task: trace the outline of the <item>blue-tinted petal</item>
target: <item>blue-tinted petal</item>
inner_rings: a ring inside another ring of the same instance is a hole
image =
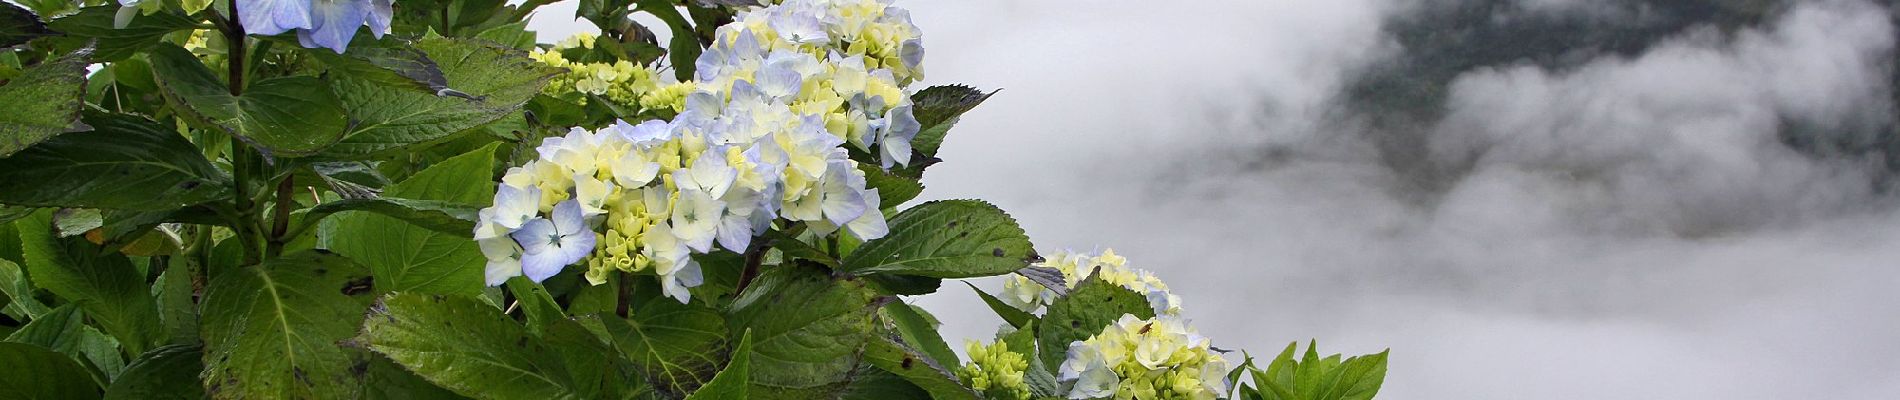
[[[379,39],[384,35],[391,31],[390,25],[393,18],[393,0],[371,0],[371,6],[367,22],[371,29],[372,34]]]
[[[551,219],[556,232],[561,235],[566,235],[584,231],[592,232],[586,228],[582,208],[577,200],[571,199],[556,204],[552,211]]]
[[[538,254],[524,255],[521,261],[522,273],[534,282],[541,282],[559,273],[570,262],[563,260],[564,254],[557,251],[549,251]]]
[[[523,224],[521,228],[510,234],[513,239],[521,245],[524,256],[548,253],[554,245],[553,238],[557,235],[554,224],[546,218],[536,218]]]
[[[331,49],[339,54],[344,52],[356,32],[365,22],[371,9],[369,0],[312,0],[310,4],[311,28],[297,31],[301,42],[307,46],[313,45]]]
[[[311,28],[310,9],[311,0],[236,0],[240,22],[248,33],[263,35],[276,35],[292,29]]]

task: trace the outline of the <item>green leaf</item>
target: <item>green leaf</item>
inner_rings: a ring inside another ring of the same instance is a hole
[[[633,366],[623,357],[612,357],[615,351],[608,342],[605,324],[596,314],[582,317],[556,320],[544,329],[541,338],[551,348],[572,374],[576,397],[585,399],[606,398],[657,398],[651,386],[637,376]]]
[[[26,279],[25,275],[19,266],[10,260],[0,259],[0,293],[4,293],[9,300],[6,308],[12,315],[23,315],[29,318],[38,318],[51,310],[45,305],[33,296],[34,289]]]
[[[449,90],[447,78],[437,63],[407,40],[393,35],[379,39],[353,41],[345,53],[340,54],[323,48],[307,48],[304,52],[328,66],[331,74],[345,75],[393,87],[405,87],[423,93],[439,96],[462,93]],[[284,42],[290,43],[289,38],[283,38]]]
[[[996,314],[1012,326],[1020,329],[1024,328],[1034,321],[1036,317],[1030,313],[1017,308],[1004,302],[992,295],[976,287],[972,284],[965,282]]]
[[[682,304],[664,294],[655,280],[641,277],[628,284],[634,284],[632,303],[639,306],[628,312],[627,318],[602,318],[615,347],[655,389],[669,397],[679,397],[698,389],[717,373],[720,354],[726,347],[727,327],[720,315],[712,309],[697,304]]]
[[[840,389],[840,400],[918,400],[933,399],[929,392],[904,378],[892,373],[870,365],[863,365],[853,375],[851,381]],[[782,398],[792,399],[811,398],[794,396]]]
[[[749,385],[752,346],[750,331],[741,334],[742,338],[732,353],[732,357],[725,367],[704,385],[686,397],[687,400],[699,400],[740,399],[746,398]]]
[[[55,35],[58,33],[48,29],[34,14],[10,3],[2,3],[0,7],[0,48],[5,48],[23,44],[32,39],[45,36]]]
[[[935,157],[949,129],[955,124],[958,117],[982,103],[997,92],[984,93],[979,90],[964,85],[935,86],[921,90],[912,96],[914,115],[921,126],[920,132],[912,141],[913,149],[927,157]]]
[[[267,156],[308,156],[340,140],[349,123],[335,95],[323,80],[307,76],[278,77],[251,83],[239,97],[231,95],[227,86],[192,53],[176,45],[160,44],[149,54],[152,67],[165,94],[181,106],[176,108],[240,138]]]
[[[212,398],[352,398],[361,386],[360,376],[350,370],[359,360],[337,344],[352,337],[370,300],[372,280],[366,269],[346,258],[318,251],[289,255],[258,266],[244,267],[221,274],[209,285],[201,305],[206,367],[201,379]]]
[[[754,339],[752,381],[755,390],[794,389],[817,388],[843,382],[856,367],[859,352],[872,332],[874,311],[878,308],[875,294],[860,281],[834,279],[819,268],[794,265],[782,265],[762,274],[733,304],[728,318],[733,332],[751,331]]]
[[[69,357],[38,346],[18,343],[0,343],[0,364],[9,368],[0,368],[0,398],[28,400],[79,400],[100,398],[99,386],[87,370]]]
[[[938,327],[923,315],[918,307],[899,301],[894,301],[884,306],[884,315],[890,320],[894,329],[908,346],[918,350],[927,356],[939,366],[956,366],[962,362],[937,331]]]
[[[115,337],[130,353],[140,353],[163,340],[164,334],[153,299],[150,295],[143,276],[124,256],[114,253],[103,253],[82,238],[58,239],[51,233],[50,210],[37,213],[33,216],[18,222],[26,260],[27,273],[35,285],[75,303],[105,331]]]
[[[345,199],[324,203],[310,209],[305,213],[304,224],[313,224],[317,221],[332,214],[345,211],[363,211],[397,219],[419,227],[453,235],[467,234],[473,231],[476,221],[478,207],[452,202],[432,200],[419,200],[388,197],[359,199]]]
[[[537,38],[536,32],[527,30],[529,21],[524,20],[519,22],[501,25],[485,30],[476,34],[477,38],[488,40],[520,50],[531,50],[535,47]]]
[[[918,351],[905,344],[888,338],[881,337],[872,340],[865,350],[864,358],[878,368],[896,375],[928,391],[933,399],[965,399],[974,400],[979,398],[977,393],[963,386],[954,373]]]
[[[527,319],[527,326],[529,331],[538,335],[543,334],[543,330],[554,322],[567,319],[567,315],[550,295],[545,288],[523,276],[518,276],[508,280],[505,284],[508,290],[513,293]]]
[[[859,169],[865,173],[866,189],[877,189],[880,199],[879,209],[892,209],[917,197],[926,187],[917,179],[890,173],[869,163],[859,164]]]
[[[0,86],[0,108],[7,111],[0,114],[0,157],[8,156],[67,131],[76,125],[84,100],[85,77],[90,50],[82,49],[56,59],[50,60],[26,69],[22,74]],[[8,4],[5,8],[17,9]]]
[[[196,342],[198,338],[199,321],[196,308],[193,278],[195,270],[201,270],[192,257],[170,257],[170,264],[152,285],[153,294],[162,324],[169,336],[172,343],[183,343]]]
[[[123,28],[114,28],[114,19],[120,7],[116,5],[85,7],[76,14],[52,20],[47,24],[53,29],[64,33],[68,36],[81,39],[95,39],[98,47],[93,59],[97,62],[110,62],[122,60],[140,51],[146,50],[159,43],[164,35],[177,31],[196,28],[198,21],[170,10],[161,11],[139,16]]]
[[[431,382],[465,396],[493,399],[577,398],[575,384],[561,360],[547,344],[529,335],[522,327],[492,307],[468,297],[398,293],[385,298],[367,319],[361,338],[371,350],[386,356]]]
[[[1029,240],[1013,218],[989,203],[973,200],[946,200],[926,203],[899,213],[889,221],[890,233],[882,238],[866,242],[847,257],[840,271],[861,275],[883,273],[921,276],[950,279],[1000,275],[1015,271],[1038,259]]]
[[[1044,365],[1059,366],[1066,357],[1066,352],[1070,343],[1094,336],[1127,313],[1146,320],[1154,317],[1153,309],[1142,294],[1105,281],[1094,275],[1080,283],[1067,295],[1056,299],[1048,307],[1038,326],[1038,345]]]
[[[636,10],[651,14],[666,23],[672,31],[668,49],[668,57],[673,61],[676,77],[681,81],[693,80],[695,70],[694,60],[698,59],[701,52],[700,43],[692,25],[679,11],[677,2],[670,0],[636,0]]]
[[[1014,331],[1001,335],[997,340],[1006,343],[1009,351],[1023,356],[1029,362],[1024,376],[1024,381],[1034,395],[1041,397],[1065,397],[1067,392],[1062,389],[1062,384],[1053,373],[1052,367],[1044,363],[1037,350],[1037,329],[1033,320],[1023,327],[1019,327]]]
[[[195,146],[171,130],[136,116],[117,114],[89,113],[84,121],[95,129],[90,132],[64,134],[0,160],[0,203],[39,207],[72,207],[160,211],[228,197],[230,177],[207,161]]]
[[[348,112],[350,120],[357,122],[339,143],[325,150],[325,157],[344,158],[399,153],[412,146],[427,145],[449,140],[454,134],[489,123],[517,111],[545,86],[548,79],[562,71],[533,60],[525,52],[480,40],[437,37],[419,40],[415,47],[437,62],[447,81],[448,85],[475,98],[441,97],[404,88],[383,85],[371,80],[347,76],[333,76],[334,88]]]
[[[1329,380],[1328,388],[1321,392],[1320,399],[1329,400],[1371,400],[1378,392],[1382,385],[1387,368],[1389,350],[1370,355],[1353,357],[1346,360]]]
[[[369,360],[365,375],[363,399],[370,400],[448,399],[468,399],[434,384],[400,366],[386,357],[373,353],[366,356]]]
[[[483,286],[483,271],[480,267],[487,260],[472,237],[473,227],[452,233],[413,224],[385,215],[356,212],[338,218],[331,249],[357,260],[370,268],[378,279],[379,290],[440,294],[476,295]],[[495,188],[494,177],[496,152],[500,144],[495,143],[433,165],[385,189],[385,198],[419,199],[457,204],[478,204],[488,202]]]
[[[124,361],[120,358],[117,342],[104,334],[84,324],[84,315],[74,304],[67,304],[33,320],[8,336],[4,341],[38,345],[90,363],[103,373],[102,380],[109,379],[125,369]]]
[[[204,369],[201,359],[202,351],[198,346],[175,344],[160,347],[148,352],[132,362],[121,375],[109,385],[104,398],[110,400],[196,400],[205,398],[203,386],[197,381],[197,374]]]

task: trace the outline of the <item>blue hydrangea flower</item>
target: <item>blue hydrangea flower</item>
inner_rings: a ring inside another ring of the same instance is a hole
[[[309,48],[327,48],[342,54],[359,28],[367,24],[375,37],[379,38],[390,31],[390,24],[393,17],[393,0],[238,0],[238,9],[240,21],[249,33],[264,35],[274,35],[294,30],[297,34],[300,44]]]
[[[538,218],[529,221],[510,235],[522,247],[521,266],[523,274],[536,282],[540,282],[558,273],[565,267],[579,261],[592,252],[596,244],[596,233],[586,225],[579,202],[574,199],[557,203],[548,219]]]

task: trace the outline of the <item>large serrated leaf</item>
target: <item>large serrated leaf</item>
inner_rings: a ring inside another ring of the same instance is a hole
[[[115,27],[115,17],[121,7],[115,5],[87,7],[75,14],[51,20],[47,26],[68,36],[83,39],[95,39],[98,47],[94,61],[109,62],[122,60],[140,51],[148,49],[159,42],[164,35],[181,30],[196,28],[199,21],[170,10],[166,10],[139,16],[122,28]]]
[[[173,209],[227,197],[230,177],[207,161],[195,146],[171,130],[137,116],[99,113],[86,115],[85,122],[93,127],[93,131],[61,135],[0,160],[0,203],[39,207],[75,207],[158,211]]]
[[[364,212],[353,212],[339,217],[330,244],[332,249],[368,266],[377,275],[379,290],[426,293],[475,295],[483,285],[482,265],[485,259],[476,242],[471,240],[472,228],[453,233],[409,223],[397,218]],[[494,190],[495,153],[500,144],[490,145],[440,162],[386,188],[385,195],[394,198],[419,199],[464,204],[480,204],[489,201]]]
[[[899,213],[889,221],[890,233],[882,238],[866,242],[855,250],[845,259],[840,271],[860,275],[886,273],[950,279],[1000,275],[1015,271],[1038,259],[1029,240],[1015,220],[998,208],[985,202],[972,200],[950,200],[926,203]]]
[[[100,398],[99,385],[83,367],[67,356],[38,346],[19,343],[0,343],[0,363],[10,367],[0,369],[0,398],[30,400],[80,400]]]
[[[1012,326],[1022,330],[1035,320],[1035,316],[1029,312],[1021,310],[978,288],[969,282],[965,282],[996,314]]]
[[[325,252],[305,252],[279,258],[258,266],[244,267],[224,272],[209,285],[201,305],[202,333],[205,345],[203,383],[212,398],[355,398],[361,385],[360,376],[350,370],[359,360],[337,344],[354,336],[357,324],[371,300],[372,279],[365,268],[346,258]]]
[[[937,331],[937,327],[924,313],[920,308],[900,301],[895,301],[885,305],[883,314],[890,322],[894,331],[911,347],[926,355],[939,366],[954,367],[962,362]]]
[[[104,398],[108,400],[197,400],[205,398],[203,387],[197,380],[197,374],[203,370],[201,347],[195,345],[167,345],[152,350],[142,355],[127,366],[125,372],[112,382],[106,391]]]
[[[729,320],[733,332],[751,331],[754,339],[752,381],[754,389],[766,392],[827,387],[843,382],[857,366],[858,354],[874,328],[873,317],[877,306],[874,293],[858,280],[836,280],[818,268],[790,265],[777,267],[755,280],[733,304]]]
[[[726,344],[727,328],[719,313],[702,305],[681,303],[665,296],[655,281],[642,277],[630,284],[635,284],[633,302],[639,306],[628,312],[627,318],[603,317],[604,323],[616,349],[620,351],[657,391],[669,397],[679,397],[698,389],[715,375]]]
[[[162,44],[152,50],[149,58],[158,82],[167,96],[175,101],[177,108],[244,140],[266,155],[301,156],[313,154],[341,139],[348,122],[336,97],[325,82],[314,77],[298,76],[271,78],[250,84],[241,95],[233,96],[227,86],[192,53],[176,45]]]
[[[525,52],[481,40],[432,37],[419,40],[415,47],[440,66],[449,86],[474,98],[445,97],[387,85],[371,80],[347,76],[333,76],[334,88],[348,111],[350,119],[357,123],[339,143],[325,150],[324,157],[350,158],[399,152],[411,146],[434,144],[450,139],[454,134],[492,122],[520,109],[530,99],[539,92],[549,79],[562,71],[533,60]]]
[[[749,384],[752,346],[750,331],[742,334],[738,345],[733,348],[732,357],[725,367],[703,386],[685,398],[688,400],[703,400],[740,399],[747,398]]]
[[[373,351],[384,355],[431,382],[465,396],[492,399],[565,399],[579,397],[567,367],[546,343],[529,335],[524,328],[490,306],[467,297],[399,293],[386,298],[367,319],[360,339]]]
[[[918,152],[928,157],[935,157],[949,129],[955,124],[958,117],[982,103],[997,92],[986,93],[964,85],[947,85],[935,86],[921,90],[912,96],[914,115],[921,126],[920,132],[912,141],[913,148]]]
[[[0,294],[4,294],[9,301],[5,309],[9,315],[22,316],[29,318],[36,318],[50,312],[50,308],[42,303],[33,296],[34,289],[26,279],[24,272],[19,265],[10,260],[0,259]],[[0,233],[11,234],[11,229],[0,229]],[[8,238],[0,238],[0,242],[8,241]],[[17,234],[12,239],[17,240]]]
[[[437,63],[407,40],[396,36],[389,36],[379,39],[353,41],[346,52],[340,54],[321,48],[309,48],[304,52],[330,67],[330,74],[346,74],[352,77],[395,87],[406,87],[420,92],[438,96],[456,93],[449,90],[447,78]]]
[[[1038,326],[1038,337],[1037,344],[1043,364],[1049,366],[1060,366],[1070,344],[1098,334],[1106,327],[1127,314],[1132,314],[1139,318],[1146,319],[1155,317],[1153,310],[1143,295],[1100,279],[1095,275],[1078,284],[1068,295],[1058,298],[1049,305]]]
[[[26,69],[21,75],[0,86],[0,115],[0,157],[8,156],[67,131],[79,119],[84,97],[86,69],[91,50],[83,49]]]
[[[651,14],[666,23],[672,32],[667,50],[669,59],[673,60],[676,78],[681,81],[688,81],[694,79],[695,63],[702,51],[698,37],[690,21],[680,13],[677,2],[669,0],[635,0],[637,10]]]
[[[865,173],[866,189],[874,189],[878,191],[880,200],[879,209],[892,209],[920,195],[925,187],[918,179],[890,173],[869,163],[860,164],[859,169]]]
[[[156,307],[142,276],[126,257],[115,253],[101,253],[97,247],[81,238],[57,238],[51,231],[51,210],[46,210],[18,222],[28,275],[33,284],[76,304],[107,333],[118,339],[129,352],[138,353],[163,340],[165,335],[157,315]]]
[[[963,386],[953,372],[932,360],[921,352],[912,348],[904,343],[883,337],[872,340],[865,350],[864,358],[870,363],[878,368],[896,375],[929,392],[934,400],[957,399],[974,400],[979,398],[977,393]]]

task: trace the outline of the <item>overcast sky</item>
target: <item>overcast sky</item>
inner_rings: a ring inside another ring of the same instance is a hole
[[[927,84],[959,83],[1006,90],[961,120],[926,180],[925,198],[982,198],[1017,216],[1041,250],[1115,248],[1139,268],[1154,270],[1185,300],[1186,313],[1218,346],[1271,355],[1290,341],[1317,338],[1324,352],[1394,352],[1382,399],[1893,399],[1900,391],[1900,223],[1882,154],[1860,150],[1893,125],[1891,90],[1895,30],[1885,6],[1857,0],[1799,2],[1740,27],[1698,23],[1660,35],[1625,55],[1569,54],[1560,67],[1530,60],[1459,68],[1443,83],[1435,117],[1396,128],[1374,124],[1381,116],[1341,95],[1373,66],[1419,56],[1394,37],[1386,22],[1460,0],[1392,3],[1369,0],[1202,0],[1184,8],[1157,1],[901,0],[925,32]],[[1510,13],[1488,16],[1485,23],[1508,24],[1515,18],[1641,22],[1658,13],[1622,0],[1515,0]],[[950,339],[987,338],[1000,322],[959,284],[919,301],[946,321]],[[534,25],[548,43],[589,25],[569,22],[574,1],[546,7]],[[1830,150],[1789,146],[1790,138],[1844,144]]]

